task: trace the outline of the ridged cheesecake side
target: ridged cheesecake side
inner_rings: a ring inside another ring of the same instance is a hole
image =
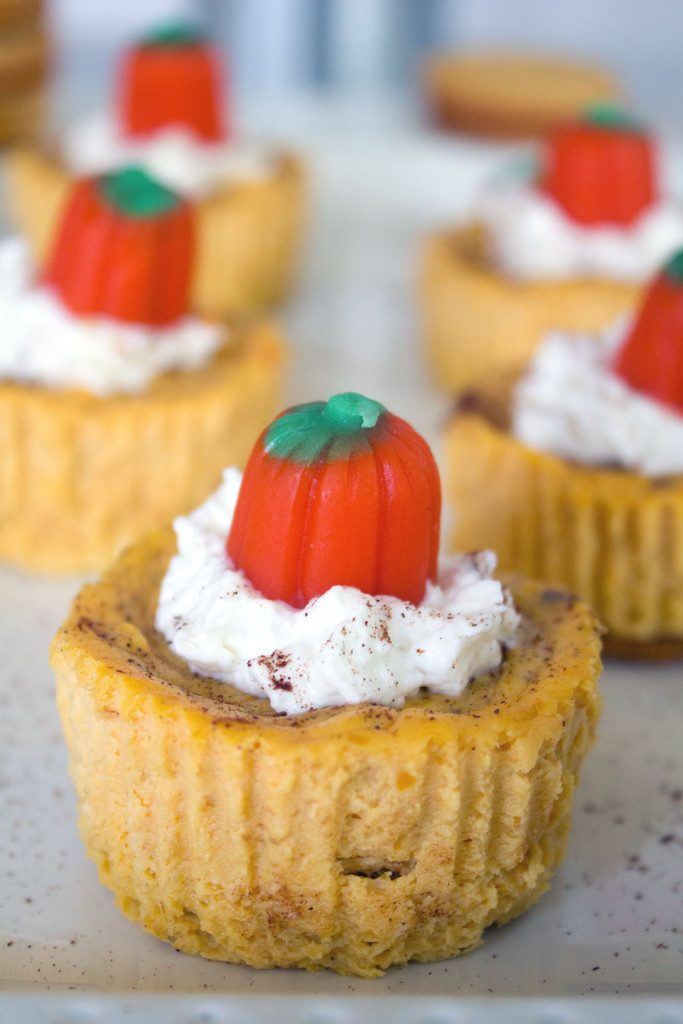
[[[153,628],[158,587],[175,542],[169,530],[127,551],[102,581],[83,590],[51,647],[59,705],[79,801],[81,835],[104,883],[114,891],[125,914],[180,950],[253,966],[329,967],[339,972],[369,977],[406,960],[432,961],[465,952],[480,943],[484,929],[519,914],[544,892],[565,848],[574,789],[598,717],[599,638],[592,612],[572,597],[525,583],[514,584],[516,600],[525,617],[520,644],[508,652],[500,672],[475,681],[461,697],[452,700],[425,694],[398,711],[374,705],[347,706],[293,717],[275,716],[267,702],[250,698],[226,685],[192,676]]]
[[[661,642],[663,657],[676,640],[683,652],[683,476],[655,480],[627,471],[580,465],[525,446],[506,429],[478,411],[466,409],[456,413],[446,434],[446,493],[455,511],[455,527],[451,539],[452,549],[489,546],[496,550],[501,568],[568,587],[590,602],[614,639],[640,643]],[[638,647],[620,649],[637,655]]]
[[[435,234],[427,240],[421,259],[421,319],[426,354],[437,382],[446,389],[457,392],[476,385],[482,378],[497,372],[507,375],[520,372],[535,352],[544,335],[552,329],[593,332],[600,330],[634,307],[641,292],[640,286],[611,280],[582,278],[553,281],[514,281],[486,266],[482,225],[474,222],[452,231]]]
[[[296,271],[303,230],[306,185],[303,165],[292,154],[282,154],[272,175],[250,182],[241,182],[221,189],[198,203],[198,233],[197,260],[191,293],[191,308],[206,314],[220,316],[267,308],[282,299],[289,289]],[[19,148],[7,154],[6,173],[10,212],[21,234],[28,239],[37,265],[42,266],[54,238],[56,227],[74,178],[59,161],[36,149]]]
[[[198,310],[217,315],[222,315],[269,308],[284,299],[294,285],[305,228],[306,178],[303,164],[293,155],[285,154],[278,159],[277,169],[268,177],[223,188],[198,204],[198,260],[192,288],[192,302]]]
[[[286,350],[278,331],[268,323],[248,327],[231,327],[229,341],[204,368],[162,374],[143,393],[100,397],[78,390],[61,391],[0,381],[0,560],[44,572],[77,573],[103,569],[128,542],[198,505],[219,483],[223,466],[245,464],[254,438],[277,408]]]

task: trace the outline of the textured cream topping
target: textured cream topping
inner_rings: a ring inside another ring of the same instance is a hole
[[[493,576],[496,558],[490,551],[442,559],[437,583],[430,584],[419,607],[395,598],[370,596],[352,587],[335,586],[300,610],[282,602],[265,599],[228,560],[225,546],[242,477],[236,469],[228,469],[220,488],[190,515],[175,520],[179,553],[171,560],[160,590],[156,624],[174,652],[186,661],[193,671],[230,683],[248,694],[268,698],[275,711],[295,714],[318,708],[371,701],[398,708],[421,687],[452,697],[462,692],[472,678],[497,668],[501,663],[504,645],[513,643],[519,619],[509,594]]]
[[[76,318],[50,288],[35,285],[27,246],[20,238],[12,237],[0,241],[0,320],[3,326],[0,347],[0,377],[51,388],[81,388],[101,397],[120,392],[143,391],[154,377],[171,369],[188,370],[204,366],[227,339],[225,327],[188,316],[169,326],[161,328],[126,323],[103,317]]]
[[[611,368],[627,328],[627,322],[622,320],[600,335],[592,336],[553,332],[546,337],[527,371],[518,384],[513,403],[513,433],[529,446],[584,464],[613,465],[654,477],[683,473],[683,417],[645,395],[637,392],[612,372]]]
[[[580,225],[569,218],[554,200],[528,184],[516,184],[488,188],[476,205],[473,216],[485,225],[487,252],[492,264],[508,277],[522,280],[597,277],[637,282],[647,279],[674,250],[683,244],[683,210],[670,199],[662,199],[645,212],[629,227]]]
[[[65,133],[63,149],[66,162],[73,172],[80,175],[96,175],[130,163],[140,166],[159,181],[183,195],[193,198],[203,197],[220,186],[267,177],[274,173],[278,156],[265,145],[246,140],[211,143],[200,140],[189,130],[181,126],[169,126],[142,140],[127,139],[122,136],[113,118],[100,114],[76,124]]]

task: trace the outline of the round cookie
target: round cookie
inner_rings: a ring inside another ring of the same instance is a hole
[[[0,30],[10,27],[16,27],[26,25],[35,25],[44,11],[44,0],[0,0]]]
[[[43,128],[45,100],[44,85],[48,70],[50,57],[50,41],[42,22],[43,6],[42,0],[0,0],[0,144],[33,141],[39,138]]]
[[[25,92],[11,93],[0,98],[0,143],[10,143],[35,141],[41,136],[44,121],[46,102],[45,91],[42,84]],[[11,154],[6,156],[5,161],[11,159]]]
[[[40,25],[29,25],[15,29],[0,30],[0,103],[9,95],[26,92],[42,83],[46,77],[49,55],[49,42],[46,34]]]
[[[597,66],[549,55],[513,52],[470,52],[435,56],[428,60],[423,71],[423,86],[428,103],[438,123],[445,128],[496,138],[515,138],[543,135],[562,122],[575,116],[592,104],[619,99],[622,94],[621,86],[608,72]]]

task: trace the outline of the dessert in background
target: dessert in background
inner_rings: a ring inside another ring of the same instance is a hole
[[[132,163],[141,166],[160,182],[197,202],[197,255],[194,265],[191,290],[193,308],[214,316],[267,307],[283,297],[290,285],[297,259],[303,220],[304,178],[301,164],[293,154],[266,143],[244,140],[237,134],[226,99],[218,52],[201,34],[185,26],[170,26],[151,34],[121,56],[114,107],[70,126],[52,150],[17,148],[7,159],[10,208],[22,233],[29,239],[38,266],[45,259],[74,176],[99,174]]]
[[[436,55],[428,59],[423,70],[422,81],[425,98],[438,124],[445,128],[493,138],[525,138],[549,133],[562,123],[581,114],[590,104],[618,101],[622,95],[622,87],[612,74],[598,66],[553,55],[511,52],[467,52]]]
[[[608,631],[607,649],[615,653],[647,658],[683,657],[683,249],[668,261],[649,288],[637,313],[610,326],[596,337],[559,330],[547,335],[531,364],[509,392],[496,376],[465,396],[447,434],[447,491],[457,510],[454,547],[493,546],[503,568],[569,588],[591,603]]]
[[[45,26],[42,0],[0,0],[0,144],[32,140],[38,137],[43,126],[46,81],[50,54],[50,42]]]
[[[428,240],[422,263],[422,319],[427,354],[439,383],[456,392],[497,371],[507,375],[519,373],[549,329],[597,332],[620,315],[633,309],[646,281],[673,250],[683,243],[683,208],[663,191],[659,180],[656,143],[639,124],[615,108],[595,108],[582,118],[558,128],[542,149],[541,166],[510,167],[505,180],[490,185],[475,201],[470,219],[451,230],[437,233]]]
[[[245,326],[192,313],[189,298],[197,228],[192,204],[158,183],[137,167],[74,182],[53,247],[41,276],[35,274],[25,242],[13,237],[0,242],[0,307],[4,331],[0,357],[0,428],[3,443],[0,464],[0,558],[25,567],[54,572],[82,572],[100,568],[140,531],[149,530],[196,504],[216,485],[226,459],[241,464],[247,458],[253,433],[271,416],[283,364],[283,346],[277,331],[266,322]]]
[[[484,929],[520,914],[544,892],[565,848],[576,781],[598,717],[599,636],[591,610],[569,595],[519,580],[499,581],[490,550],[438,559],[440,488],[435,462],[425,442],[408,424],[371,399],[347,393],[285,411],[257,440],[243,477],[229,468],[219,489],[192,513],[127,550],[100,582],[83,589],[52,645],[51,658],[79,804],[82,839],[125,914],[182,951],[258,967],[322,967],[369,978],[408,960],[430,961],[466,952],[481,943]]]

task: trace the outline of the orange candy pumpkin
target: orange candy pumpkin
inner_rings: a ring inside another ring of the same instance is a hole
[[[614,371],[635,390],[645,394],[683,416],[683,250],[679,250],[667,263],[648,289],[639,312],[617,356]]]
[[[132,137],[146,137],[165,127],[180,126],[190,130],[200,140],[211,142],[225,138],[227,133],[223,103],[223,86],[218,55],[200,34],[182,25],[172,25],[151,35],[124,55],[119,74],[119,94],[118,113],[123,134]]]
[[[436,579],[441,498],[438,470],[429,447],[408,423],[388,412],[382,405],[353,392],[333,396],[327,403],[316,402],[294,407],[275,420],[259,437],[246,468],[227,542],[227,555],[263,595],[300,608],[335,585],[351,586],[371,595],[389,595],[418,604],[423,598],[427,581]]]
[[[77,316],[101,315],[124,321],[156,326],[169,325],[188,311],[194,243],[194,219],[188,203],[149,177],[141,168],[129,167],[98,178],[80,180],[74,185],[44,271],[44,281],[55,289],[63,303]]]
[[[657,198],[656,157],[652,139],[625,114],[611,108],[595,108],[584,120],[561,127],[548,142],[541,188],[559,204],[571,219],[582,225],[610,224],[625,227],[633,223]]]

